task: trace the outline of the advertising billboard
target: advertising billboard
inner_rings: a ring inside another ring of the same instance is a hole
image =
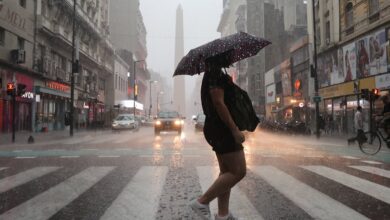
[[[346,82],[357,79],[356,78],[356,51],[355,42],[353,42],[343,47],[344,61],[343,70],[345,74],[344,82]]]
[[[368,35],[369,49],[370,62],[369,66],[370,70],[370,75],[374,75],[387,72],[387,58],[386,47],[387,45],[386,34],[385,30],[381,30],[369,36]]]

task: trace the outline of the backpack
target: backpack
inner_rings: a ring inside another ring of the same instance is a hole
[[[224,97],[224,101],[234,121],[238,128],[242,131],[246,130],[251,132],[255,130],[259,122],[259,120],[255,112],[251,101],[246,91],[242,89],[234,83],[229,75],[225,74],[229,79],[224,92],[225,93]]]

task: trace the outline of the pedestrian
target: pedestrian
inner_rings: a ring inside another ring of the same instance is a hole
[[[205,138],[215,152],[218,160],[219,168],[220,172],[218,177],[206,192],[198,198],[192,201],[190,205],[194,211],[205,219],[210,219],[210,214],[209,203],[216,198],[218,199],[218,212],[215,216],[215,220],[224,219],[232,220],[236,219],[229,210],[230,189],[246,176],[246,162],[242,144],[246,140],[243,134],[237,127],[224,101],[224,96],[229,78],[222,72],[221,68],[226,67],[231,63],[228,56],[219,56],[210,58],[205,61],[206,69],[202,80],[201,93],[202,108],[206,116],[204,128],[204,134]]]
[[[357,110],[354,116],[354,122],[355,128],[357,131],[357,136],[353,138],[348,139],[348,145],[349,145],[355,142],[356,140],[361,143],[367,140],[367,139],[364,133],[363,127],[363,123],[362,108],[363,107],[359,106],[358,105]]]

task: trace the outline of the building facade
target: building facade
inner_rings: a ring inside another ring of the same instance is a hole
[[[141,103],[145,103],[147,98],[146,95],[148,88],[149,90],[148,82],[150,75],[147,69],[146,60],[147,55],[146,34],[146,30],[140,8],[140,0],[116,0],[114,1],[110,1],[109,6],[109,14],[110,38],[115,48],[127,51],[133,53],[132,62],[130,65],[129,91],[130,98],[133,99],[135,95],[135,90],[137,90],[137,101]],[[135,85],[137,85],[137,89],[134,89]]]
[[[12,82],[26,85],[26,96],[16,98],[16,111],[15,118],[17,131],[24,130],[30,131],[33,127],[33,117],[32,113],[34,102],[33,92],[34,81],[43,77],[33,69],[34,28],[34,6],[33,1],[21,1],[5,0],[0,2],[0,132],[10,132],[12,128],[12,117],[13,107],[11,101],[11,97],[6,94],[6,84]]]
[[[379,0],[359,0],[353,1],[342,0],[340,1],[328,1],[328,5],[323,1],[315,5],[315,9],[320,18],[316,18],[317,27],[316,34],[320,40],[317,44],[318,52],[318,66],[317,71],[320,89],[319,91],[320,95],[323,99],[320,106],[322,114],[334,121],[332,128],[335,132],[344,133],[351,133],[355,131],[353,124],[353,116],[357,106],[362,106],[365,119],[366,117],[365,125],[367,129],[369,114],[369,103],[360,97],[361,89],[371,89],[378,88],[382,90],[382,95],[387,95],[390,87],[389,64],[389,47],[388,49],[390,20],[389,10],[390,2]],[[376,102],[376,106],[378,110],[381,108],[380,102]],[[322,18],[323,13],[329,17]]]

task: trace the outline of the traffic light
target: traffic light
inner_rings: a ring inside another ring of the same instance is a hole
[[[138,93],[138,86],[136,83],[134,93],[134,101],[138,100],[137,99]]]
[[[17,96],[23,96],[25,94],[26,90],[26,85],[24,84],[17,84]]]
[[[367,89],[361,89],[361,98],[364,99],[369,100],[370,98],[370,91]]]
[[[376,88],[374,88],[373,90],[372,88],[372,92],[373,98],[374,100],[378,99],[380,96],[380,90]]]
[[[12,96],[13,95],[15,94],[15,84],[13,83],[7,83],[7,94]]]

